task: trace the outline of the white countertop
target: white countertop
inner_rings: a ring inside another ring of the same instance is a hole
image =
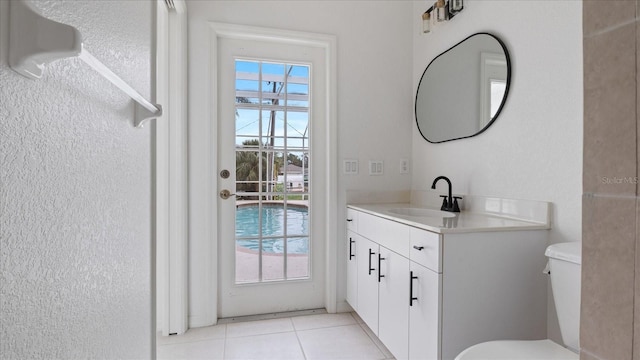
[[[479,232],[502,231],[525,230],[537,230],[550,229],[549,223],[512,218],[489,213],[467,211],[463,211],[459,213],[450,213],[456,216],[447,218],[443,217],[401,215],[390,212],[391,209],[404,208],[415,208],[418,206],[408,203],[395,203],[391,204],[350,204],[346,207],[426,230],[438,233],[458,233]]]

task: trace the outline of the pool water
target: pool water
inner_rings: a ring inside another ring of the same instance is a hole
[[[237,208],[236,213],[236,240],[238,245],[253,250],[258,251],[260,246],[259,236],[263,237],[262,244],[263,252],[272,253],[283,253],[285,237],[287,242],[287,254],[308,254],[309,247],[308,228],[308,208],[287,207],[286,214],[283,206],[275,205],[262,205],[262,223],[260,226],[259,212],[261,211],[257,205],[255,206],[242,206]],[[284,224],[285,214],[287,219],[286,232]],[[264,237],[270,237],[265,240]]]

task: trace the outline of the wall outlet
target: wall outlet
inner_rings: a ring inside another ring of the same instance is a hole
[[[383,161],[374,160],[370,160],[369,163],[369,175],[383,175]]]
[[[407,159],[400,159],[400,174],[408,174],[409,172],[409,160]]]
[[[358,160],[350,159],[345,159],[343,162],[343,173],[346,175],[357,175],[358,173]]]

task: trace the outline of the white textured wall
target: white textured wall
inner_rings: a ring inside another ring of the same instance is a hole
[[[203,68],[202,63],[208,61],[208,49],[195,45],[206,41],[208,34],[205,22],[210,21],[334,35],[337,37],[337,46],[338,138],[331,140],[337,145],[339,164],[345,158],[360,160],[360,174],[347,176],[338,173],[338,203],[339,235],[344,233],[346,194],[348,190],[397,191],[410,190],[410,175],[399,175],[399,158],[409,158],[411,153],[411,136],[413,100],[411,89],[411,50],[412,42],[410,16],[412,3],[408,1],[262,1],[236,1],[188,1],[190,50],[190,70]],[[202,293],[209,281],[205,272],[209,255],[196,248],[190,247],[190,307],[191,323],[204,324],[211,307]],[[208,198],[192,191],[190,201],[190,245],[198,237],[206,236],[206,229],[211,220],[204,215],[209,213]],[[190,112],[190,137],[191,151],[207,151],[208,137],[211,131],[205,110],[191,107]],[[190,161],[190,185],[207,186],[209,164],[206,160],[201,162]],[[202,81],[208,79],[207,74],[200,71],[189,73],[192,96],[203,96]],[[368,176],[367,164],[370,159],[384,160],[385,174],[381,176]],[[346,273],[343,262],[339,262],[338,277],[338,299],[343,300],[345,296],[344,280]],[[338,240],[339,249],[345,249],[344,239]]]
[[[553,203],[553,215],[550,242],[581,241],[582,150],[583,120],[582,2],[570,0],[554,1],[552,7],[548,1],[465,1],[465,10],[447,24],[436,26],[430,34],[422,35],[419,14],[426,9],[423,1],[414,1],[414,61],[413,68],[414,90],[424,69],[430,60],[459,41],[475,32],[490,32],[502,39],[510,52],[512,67],[511,86],[506,104],[499,117],[489,129],[477,137],[439,144],[430,144],[421,137],[415,126],[413,133],[413,150],[414,168],[412,190],[427,190],[435,176],[446,175],[452,180],[454,193],[549,201]],[[555,317],[552,310],[550,334],[557,338],[557,331],[553,327]]]
[[[78,59],[62,60],[48,66],[42,80],[29,80],[14,72],[7,66],[8,1],[1,1],[0,107],[0,357],[4,359],[52,358],[69,359],[92,358],[150,358],[152,353],[151,302],[151,137],[149,127],[141,130],[132,127],[133,105],[126,96]],[[77,27],[83,35],[86,48],[145,96],[150,96],[150,57],[152,34],[152,7],[149,1],[36,1],[35,5],[44,15]]]

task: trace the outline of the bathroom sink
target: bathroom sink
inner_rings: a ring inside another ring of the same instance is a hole
[[[438,210],[422,208],[394,208],[387,211],[391,213],[399,215],[419,217],[430,217],[449,218],[457,216],[454,213]]]

